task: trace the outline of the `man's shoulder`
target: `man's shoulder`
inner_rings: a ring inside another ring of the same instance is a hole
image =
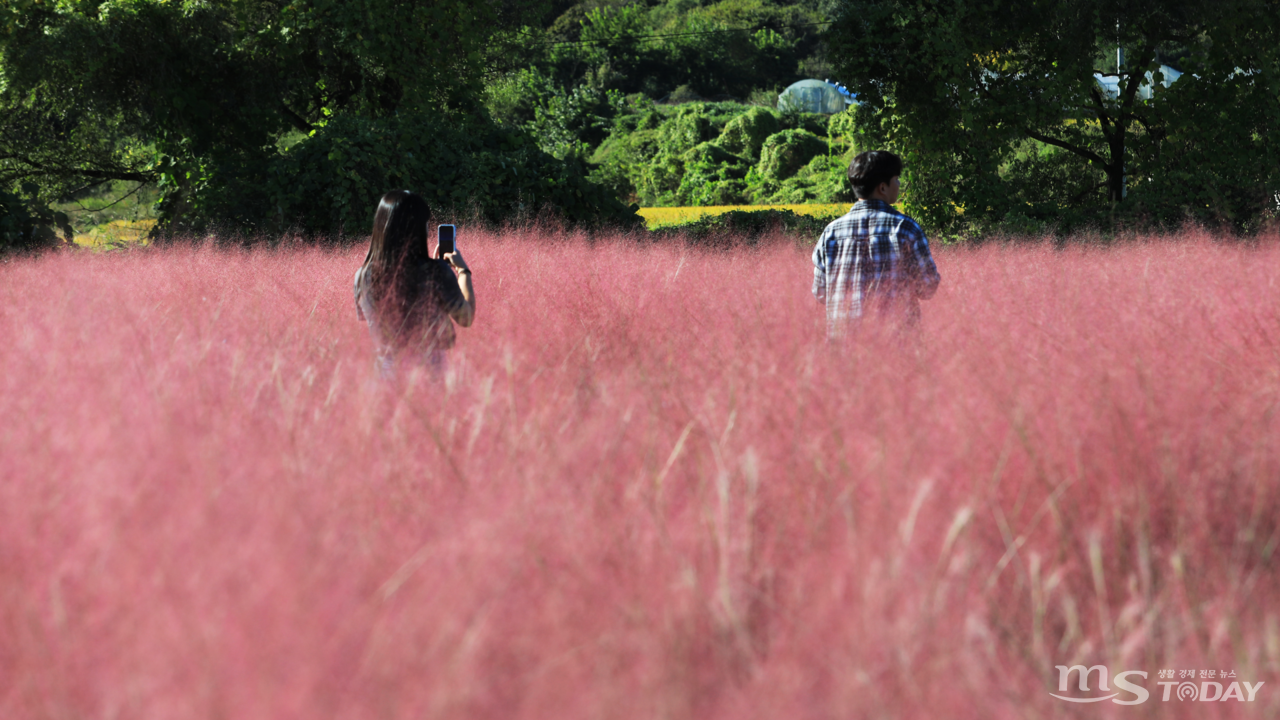
[[[922,235],[924,234],[922,228],[917,221],[913,218],[899,211],[894,210],[894,214],[900,221],[903,227],[915,233]]]
[[[824,230],[824,236],[855,226],[861,218],[865,217],[865,212],[861,210],[856,204],[849,211],[828,223]]]
[[[912,218],[886,203],[879,202],[875,203],[858,202],[847,213],[830,222],[826,227],[824,235],[835,233],[861,225],[872,227],[880,227],[897,225],[906,226],[917,232],[922,232],[919,224]]]
[[[896,233],[900,234],[904,233],[923,236],[923,230],[917,221],[892,206],[882,203],[880,207],[871,210],[878,215],[879,225],[892,227]]]

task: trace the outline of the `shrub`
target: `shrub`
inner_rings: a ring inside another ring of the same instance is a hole
[[[629,200],[648,206],[764,203],[841,202],[849,198],[843,174],[849,158],[839,155],[828,157],[827,145],[822,138],[831,123],[826,116],[792,112],[783,119],[770,109],[725,103],[697,103],[670,109],[643,107],[615,119],[612,132],[590,158],[595,167],[590,176]],[[852,144],[841,138],[834,147],[844,149]],[[773,147],[768,153],[762,150],[767,144]],[[834,126],[844,133],[844,125]]]
[[[679,104],[697,102],[703,100],[702,96],[700,95],[688,85],[679,85],[669,96],[667,100],[674,104]]]
[[[754,168],[745,179],[752,202],[760,204],[792,204],[822,202],[851,202],[855,199],[847,180],[848,157],[824,154],[815,156],[792,177],[779,181],[766,177]]]
[[[826,128],[828,141],[834,151],[843,154],[853,154],[859,144],[860,134],[857,124],[857,116],[852,108],[843,112],[834,114],[829,117]]]
[[[770,136],[765,140],[760,152],[759,173],[766,178],[776,180],[783,180],[793,175],[818,155],[825,154],[828,150],[827,143],[810,131],[801,129],[793,129],[783,131]]]
[[[777,117],[773,112],[764,108],[753,107],[728,122],[716,142],[735,155],[757,160],[765,140],[780,129]]]
[[[746,187],[745,180],[749,167],[744,160],[713,143],[705,142],[688,151],[682,157],[684,171],[677,192],[676,201],[682,205],[730,205],[744,202]]]
[[[659,238],[682,237],[695,244],[727,247],[745,244],[752,245],[768,234],[781,233],[796,236],[803,243],[813,243],[829,223],[831,219],[799,214],[789,210],[770,209],[766,210],[735,210],[712,216],[705,216],[691,222],[666,226],[652,231],[652,235]]]
[[[70,243],[75,236],[64,213],[53,211],[37,202],[25,200],[17,194],[0,190],[0,252],[30,251],[53,247],[63,241],[57,237],[57,230],[62,230],[65,236],[65,242]]]
[[[700,143],[712,138],[710,122],[700,103],[693,103],[679,108],[674,115],[658,128],[658,140],[663,152],[674,155],[681,154]]]
[[[656,206],[681,204],[676,196],[684,175],[684,164],[680,158],[664,154],[660,154],[647,164],[636,180],[638,182],[637,193],[643,204]]]

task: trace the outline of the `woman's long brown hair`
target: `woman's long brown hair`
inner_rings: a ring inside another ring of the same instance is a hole
[[[389,191],[382,197],[375,216],[370,247],[364,263],[365,273],[374,304],[381,307],[405,312],[419,301],[424,289],[419,277],[421,268],[430,258],[427,243],[427,226],[431,217],[430,209],[424,198],[406,190]]]

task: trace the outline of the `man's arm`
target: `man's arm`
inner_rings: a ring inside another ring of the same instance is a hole
[[[826,299],[826,231],[819,238],[812,255],[814,267],[814,275],[812,287],[812,293],[819,302],[825,303]]]
[[[914,229],[910,244],[914,258],[913,262],[908,265],[908,269],[914,279],[914,291],[917,298],[924,299],[929,299],[935,294],[940,283],[940,276],[931,254],[926,236],[918,226],[913,223]]]

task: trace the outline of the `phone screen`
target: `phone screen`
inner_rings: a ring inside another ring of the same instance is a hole
[[[455,237],[456,233],[456,227],[452,224],[442,224],[438,226],[438,243],[439,255],[443,256],[444,254],[454,252],[456,249]]]

